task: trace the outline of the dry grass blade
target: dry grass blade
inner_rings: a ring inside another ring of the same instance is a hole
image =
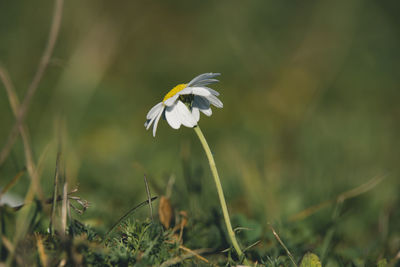
[[[4,193],[5,193],[15,185],[16,183],[25,172],[25,170],[21,170],[21,171],[17,173],[14,177],[5,187],[0,190],[0,199],[1,199]]]
[[[182,245],[180,245],[179,248],[187,252],[191,253],[197,258],[207,263],[209,263],[209,261],[207,259],[203,257],[195,251],[192,250]]]
[[[369,191],[376,187],[379,184],[385,179],[385,176],[376,176],[365,183],[351,190],[345,192],[341,194],[337,197],[337,202],[342,202],[348,199],[353,198]]]
[[[49,227],[51,235],[52,234],[54,234],[54,224],[56,208],[57,204],[58,188],[59,180],[60,166],[61,152],[59,151],[57,155],[55,172],[54,179],[54,186],[53,193],[52,206],[50,220]]]
[[[33,158],[33,155],[29,140],[29,134],[26,126],[22,122],[18,128],[22,138],[23,143],[27,169],[28,169],[29,176],[32,180],[34,182],[35,188],[40,198],[43,199],[43,194],[40,189],[37,179],[34,180],[35,176],[36,168]],[[20,106],[19,100],[12,82],[7,71],[2,67],[0,65],[0,79],[3,83],[5,87],[13,113],[16,119],[18,119],[18,113]]]
[[[63,4],[64,0],[56,0],[53,15],[50,32],[49,33],[49,38],[39,64],[37,70],[31,83],[27,90],[27,92],[18,112],[16,121],[13,127],[8,136],[7,141],[2,150],[0,154],[0,167],[4,162],[6,158],[7,158],[16,139],[18,134],[18,130],[22,124],[25,117],[31,101],[42,78],[51,58],[58,35],[61,23]]]
[[[269,226],[273,234],[277,240],[285,250],[288,256],[294,265],[295,266],[297,267],[298,266],[295,261],[293,256],[281,239],[275,230],[270,224]]]
[[[2,66],[0,66],[0,79],[2,82],[6,90],[10,104],[11,107],[14,114],[15,115],[17,115],[20,103],[15,91],[13,84],[10,78],[9,74],[6,69]]]
[[[332,200],[325,201],[321,203],[314,205],[291,216],[288,220],[292,222],[295,221],[302,220],[306,218],[320,210],[334,203],[335,199],[330,199]]]
[[[2,235],[1,238],[2,243],[3,243],[5,248],[11,253],[9,254],[13,254],[13,258],[15,255],[15,260],[16,260],[19,266],[23,266],[23,261],[19,256],[14,254],[14,247],[10,240],[6,238],[6,237]],[[8,264],[4,265],[7,266],[7,265]]]
[[[42,173],[44,165],[44,163],[49,151],[50,145],[47,145],[41,155],[40,155],[36,171],[34,175],[36,176],[34,177],[40,177]],[[24,202],[25,203],[19,206],[15,207],[14,206],[14,210],[18,210],[24,206],[29,204],[32,202],[33,194],[33,189],[32,183],[27,194],[26,195]],[[45,200],[41,199],[42,201],[42,203],[48,203],[48,200]]]
[[[37,233],[35,233],[36,243],[38,251],[40,261],[42,265],[42,266],[47,267],[48,265],[48,260],[47,256],[45,252],[45,249],[43,245],[42,237]]]
[[[144,181],[146,189],[146,195],[147,193],[148,202],[150,211],[150,215],[152,222],[153,220],[153,210],[152,206],[151,195],[147,180],[146,175],[144,175]]]
[[[7,250],[10,252],[14,251],[14,247],[12,243],[4,236],[2,234],[1,239],[1,240]]]
[[[313,214],[318,211],[334,203],[341,203],[348,199],[356,197],[367,192],[371,190],[381,183],[385,178],[385,176],[376,176],[371,179],[365,183],[355,188],[342,193],[335,198],[330,200],[325,201],[316,205],[310,207],[300,212],[295,214],[289,218],[289,221],[293,221],[302,220]]]
[[[61,224],[62,228],[62,232],[65,236],[66,233],[67,225],[67,218],[68,200],[68,196],[67,189],[68,191],[68,186],[67,182],[65,182],[63,188],[63,196],[62,209]]]
[[[32,215],[35,216],[35,214],[31,214],[31,212],[37,213],[36,212],[34,205],[28,205],[32,202],[35,195],[35,183],[32,182],[25,196],[24,203],[23,205],[13,208],[17,210],[24,206],[27,206],[27,208],[22,210],[17,214],[17,218],[15,223],[16,225],[16,229],[15,233],[13,237],[13,244],[16,245],[21,239],[25,237],[30,226],[31,222],[28,218]],[[42,168],[45,156],[46,156],[48,147],[46,147],[39,160],[38,170],[34,174],[32,180],[39,179],[39,173]],[[17,257],[12,251],[7,258],[7,263],[10,264],[13,259]]]
[[[185,255],[175,257],[164,262],[159,266],[161,267],[166,267],[170,266],[175,265],[187,259],[194,257],[194,256],[209,252],[212,250],[208,249],[199,249],[197,250],[191,250],[191,252],[189,253],[183,254]]]

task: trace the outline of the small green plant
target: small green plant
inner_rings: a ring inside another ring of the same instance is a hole
[[[142,222],[137,220],[129,220],[121,224],[118,231],[105,245],[100,251],[87,246],[81,251],[85,254],[85,264],[97,266],[105,264],[113,266],[159,266],[165,261],[171,258],[171,255],[179,255],[179,246],[172,240],[173,236],[171,231],[164,231],[161,224],[148,219]]]

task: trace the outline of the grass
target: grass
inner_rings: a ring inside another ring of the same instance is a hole
[[[202,128],[213,150],[237,240],[251,264],[261,266],[332,266],[400,266],[399,178],[398,74],[399,64],[397,49],[400,40],[395,33],[398,20],[393,3],[354,2],[310,3],[261,2],[224,4],[208,2],[150,5],[133,2],[118,6],[105,1],[76,4],[58,0],[41,11],[33,4],[8,3],[6,8],[0,5],[0,55],[0,199],[10,204],[0,204],[0,265],[19,266],[121,265],[127,266],[235,266],[241,262],[231,246],[206,158],[192,130],[184,128],[174,132],[161,120],[156,140],[142,127],[146,112],[158,98],[178,83],[203,72],[221,72],[221,83],[216,86],[224,103],[223,110],[214,110],[211,118],[201,117]],[[142,181],[145,173],[148,185]]]

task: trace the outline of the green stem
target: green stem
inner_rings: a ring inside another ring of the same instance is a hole
[[[240,259],[241,257],[242,259],[243,253],[236,239],[235,234],[232,228],[226,203],[222,187],[216,166],[213,156],[206,140],[199,126],[195,126],[194,129],[199,138],[207,156],[213,177],[216,185],[220,203],[222,209],[225,222],[229,236],[233,245]],[[245,258],[245,262],[247,262],[246,260]]]

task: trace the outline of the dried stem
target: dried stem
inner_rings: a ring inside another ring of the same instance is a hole
[[[146,195],[147,193],[148,202],[150,211],[150,215],[152,222],[153,220],[153,210],[152,206],[151,195],[147,180],[146,175],[144,175],[144,181],[146,189]]]
[[[33,79],[27,90],[25,97],[18,111],[16,121],[12,129],[9,134],[7,141],[2,150],[0,154],[0,167],[4,162],[6,158],[7,158],[16,139],[18,134],[18,131],[23,122],[25,117],[31,101],[35,93],[48,65],[55,46],[59,31],[61,23],[63,4],[64,0],[56,0],[53,15],[49,37],[44,51],[38,66],[37,70]]]
[[[33,159],[33,155],[29,140],[29,136],[27,128],[22,121],[18,128],[22,138],[23,143],[27,169],[30,177],[34,183],[35,190],[38,194],[41,200],[43,198],[43,194],[40,190],[37,179],[34,179],[36,171],[36,166]],[[3,83],[7,93],[12,110],[17,120],[18,118],[18,112],[20,108],[20,103],[14,87],[8,73],[4,68],[0,66],[0,79]]]
[[[385,179],[386,175],[382,175],[380,176],[376,176],[369,180],[365,183],[355,188],[342,193],[336,197],[332,199],[323,202],[312,206],[290,217],[288,221],[293,221],[302,220],[320,210],[323,208],[335,203],[339,204],[343,202],[348,199],[353,198],[370,191],[378,185]]]
[[[68,199],[68,184],[69,183],[65,182],[63,188],[63,200],[62,205],[61,220],[62,234],[65,235],[66,235],[67,223],[67,213],[69,200]]]
[[[273,227],[270,224],[270,228],[273,234],[277,240],[285,250],[288,256],[292,262],[295,267],[299,267],[298,266],[295,261],[293,256],[281,239]]]
[[[55,172],[54,179],[54,183],[53,196],[51,213],[49,227],[50,232],[53,236],[54,232],[54,223],[56,210],[57,202],[58,190],[60,167],[61,152],[59,151],[57,155]]]

